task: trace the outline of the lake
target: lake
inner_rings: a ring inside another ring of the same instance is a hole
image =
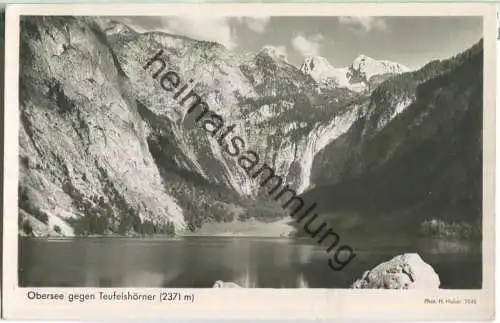
[[[361,248],[354,248],[357,256],[341,271],[333,271],[327,264],[328,255],[323,247],[300,240],[229,237],[185,237],[172,239],[162,238],[105,238],[44,239],[20,238],[19,259],[19,286],[48,287],[154,287],[211,288],[216,280],[233,281],[245,287],[268,288],[347,288],[367,270],[403,252],[418,252],[424,260],[432,266],[440,276],[441,288],[460,289],[481,288],[482,280],[481,252],[479,247],[465,244],[428,240],[412,243],[413,247],[366,246]]]

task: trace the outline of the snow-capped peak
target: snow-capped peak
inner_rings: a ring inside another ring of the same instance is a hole
[[[409,71],[409,68],[401,64],[385,60],[377,60],[362,54],[354,60],[351,66],[353,70],[357,71],[360,75],[369,80],[372,76],[377,75],[387,74],[388,73],[397,74]]]
[[[326,58],[321,56],[311,56],[306,58],[300,69],[304,73],[310,75],[313,79],[320,83],[331,80],[338,85],[345,84],[345,75],[346,71],[341,68],[334,68]]]
[[[320,75],[333,69],[334,69],[327,59],[321,56],[310,56],[306,58],[303,64],[301,65],[300,70],[305,73],[310,74],[314,78],[316,79],[315,75]]]
[[[357,92],[367,90],[370,78],[376,75],[393,74],[403,73],[410,70],[406,67],[398,63],[384,60],[377,60],[365,55],[359,55],[349,67],[334,68],[325,57],[318,56],[306,57],[300,68],[302,72],[309,75],[319,83],[329,85],[334,84],[339,87],[345,87]]]

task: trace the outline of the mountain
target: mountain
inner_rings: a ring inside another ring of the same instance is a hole
[[[101,17],[23,17],[21,21],[20,66],[20,144],[19,221],[21,234],[51,235],[128,234],[173,233],[199,229],[203,223],[255,219],[265,222],[284,218],[287,214],[279,204],[265,196],[258,182],[226,148],[239,136],[241,152],[274,170],[287,185],[299,193],[316,198],[325,212],[340,210],[357,210],[376,201],[381,212],[391,205],[390,193],[398,197],[398,210],[406,211],[421,199],[427,199],[422,192],[433,188],[433,202],[425,205],[436,210],[453,213],[444,200],[458,201],[455,207],[463,205],[464,194],[447,186],[463,177],[477,200],[476,183],[471,180],[476,174],[478,148],[474,145],[477,128],[473,117],[481,103],[478,99],[481,83],[474,57],[480,55],[480,45],[456,58],[430,63],[421,70],[408,72],[399,64],[359,57],[347,69],[333,69],[326,59],[314,59],[300,69],[289,63],[280,48],[267,46],[256,53],[235,54],[219,44],[160,32],[140,33],[121,22]],[[180,93],[190,93],[195,103],[197,94],[218,118],[221,128],[231,130],[230,140],[215,134],[216,122],[200,127],[197,118],[203,110],[188,108]],[[179,90],[175,93],[166,84],[167,72],[177,77]],[[415,167],[418,176],[405,178],[407,166]],[[404,190],[403,183],[414,180],[415,189]],[[472,143],[462,152],[457,143]],[[464,70],[476,74],[467,79]],[[413,166],[421,158],[426,164]],[[466,177],[455,174],[466,169]],[[418,223],[423,217],[413,216]]]
[[[187,117],[186,110],[152,76],[154,69],[144,70],[145,64],[161,51],[168,68],[176,72],[183,84],[192,80],[193,88],[223,120],[225,125],[234,125],[234,130],[263,161],[268,164],[299,192],[308,187],[311,168],[315,154],[350,127],[361,111],[361,100],[343,89],[319,91],[313,79],[288,63],[274,50],[266,48],[253,55],[236,55],[219,44],[158,32],[139,33],[122,23],[106,18],[72,17],[23,17],[21,24],[20,112],[21,116],[20,187],[21,224],[53,234],[121,233],[184,230],[198,226],[204,221],[231,220],[243,211],[252,213],[255,208],[254,198],[260,192],[258,183],[250,179],[234,158],[224,153],[216,140]],[[280,214],[279,206],[258,203],[259,216]]]
[[[265,45],[260,51],[272,57],[275,60],[282,60],[287,63],[288,63],[288,58],[285,50],[282,48],[275,46],[269,45]]]
[[[319,56],[312,56],[305,59],[304,63],[300,66],[300,70],[304,73],[310,75],[315,81],[328,87],[334,86],[346,88],[352,91],[361,92],[372,89],[390,76],[410,71],[408,68],[401,64],[385,60],[376,60],[364,55],[359,55],[349,66],[340,68],[335,68],[330,64],[326,58]]]
[[[321,212],[353,212],[366,215],[358,222],[372,232],[375,226],[385,226],[390,225],[406,232],[416,233],[420,224],[431,220],[447,223],[469,223],[481,233],[482,201],[482,128],[483,50],[481,41],[465,52],[447,60],[430,62],[420,70],[399,75],[381,84],[370,96],[367,113],[356,121],[348,131],[325,147],[315,158],[311,180],[316,188],[306,193],[307,198],[320,201],[323,208]]]

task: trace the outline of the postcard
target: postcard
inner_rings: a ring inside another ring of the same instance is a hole
[[[384,4],[191,3],[187,4],[107,4],[7,5],[5,53],[5,158],[4,171],[3,314],[5,319],[86,320],[123,319],[217,319],[426,320],[486,320],[494,318],[494,236],[495,113],[497,16],[495,4],[418,3]]]

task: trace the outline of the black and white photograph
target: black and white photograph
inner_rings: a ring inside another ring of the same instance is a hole
[[[396,320],[489,319],[493,314],[495,88],[497,27],[495,6],[458,4],[357,5],[353,4],[192,4],[160,5],[8,5],[6,9],[4,224],[3,284],[4,312],[7,319],[80,319],[130,318],[153,319],[166,317],[244,319],[371,319]]]
[[[18,284],[24,287],[315,288],[450,289],[482,289],[483,21],[479,16],[236,16],[200,18],[181,16],[20,16],[19,83]]]

